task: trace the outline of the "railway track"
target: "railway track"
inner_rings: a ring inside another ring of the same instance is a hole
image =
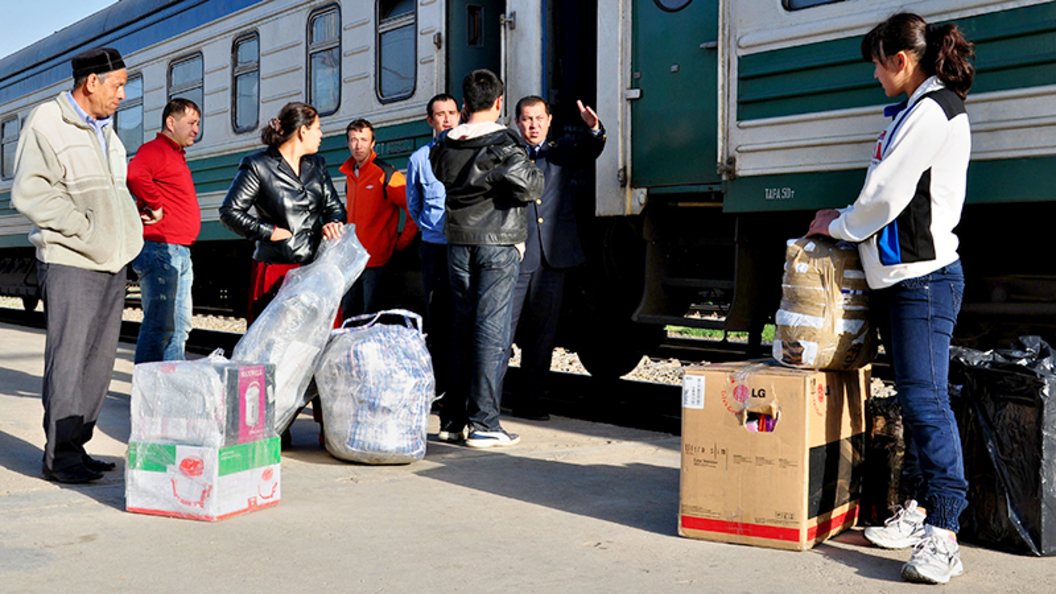
[[[679,434],[681,423],[681,390],[680,385],[630,379],[607,379],[594,377],[584,373],[552,371],[543,403],[551,413],[568,417],[629,427]],[[651,358],[658,361],[678,360],[683,367],[696,364],[746,359],[746,345],[742,343],[671,336],[656,351]],[[204,356],[220,348],[229,356],[243,333],[193,328],[186,347],[188,352]],[[0,322],[29,327],[44,328],[43,312],[0,307]],[[140,326],[139,322],[124,320],[121,329],[121,341],[128,343],[136,342]],[[882,353],[874,364],[874,375],[891,380],[891,369]],[[521,368],[512,365],[508,371],[507,386],[517,385],[521,377]]]
[[[613,380],[601,380],[585,374],[553,372],[544,403],[551,412],[558,415],[621,426],[660,431],[676,434],[680,431],[681,386],[621,379]],[[242,333],[194,328],[186,346],[188,352],[204,355],[220,348],[229,356]],[[0,307],[0,323],[43,329],[45,325],[43,312]],[[126,320],[121,323],[121,342],[134,343],[138,335],[140,323]],[[521,370],[511,366],[507,381],[511,385],[519,381]]]

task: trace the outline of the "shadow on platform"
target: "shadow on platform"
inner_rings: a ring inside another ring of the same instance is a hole
[[[636,463],[624,465],[594,464],[578,464],[494,454],[469,456],[447,459],[444,466],[416,471],[417,475],[574,514],[603,520],[663,535],[676,535],[675,519],[679,496],[679,469]]]
[[[43,482],[41,475],[43,451],[38,447],[0,430],[0,465],[11,471]],[[118,464],[117,470],[107,472],[102,480],[81,485],[61,485],[62,488],[75,491],[93,499],[102,504],[124,512],[124,501],[123,458],[111,456],[96,456],[97,458]]]

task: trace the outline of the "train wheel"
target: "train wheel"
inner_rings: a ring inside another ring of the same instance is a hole
[[[39,297],[34,297],[24,296],[21,298],[23,307],[25,311],[34,311],[39,303]]]
[[[610,330],[593,333],[589,338],[585,338],[579,346],[578,354],[583,365],[592,376],[603,379],[616,379],[629,373],[636,368],[645,354],[659,343],[663,333],[662,328],[626,323],[617,327],[609,326]]]

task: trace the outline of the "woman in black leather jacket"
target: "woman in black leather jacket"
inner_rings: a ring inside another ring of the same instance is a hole
[[[321,240],[341,236],[346,218],[346,210],[332,183],[323,158],[317,154],[322,138],[318,113],[312,106],[294,101],[283,107],[277,118],[271,120],[260,134],[268,149],[245,157],[219,210],[222,223],[236,233],[256,242],[247,321],[251,324],[275,295],[287,272],[312,260]]]

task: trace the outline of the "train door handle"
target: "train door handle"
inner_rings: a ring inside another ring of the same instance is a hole
[[[705,50],[710,50],[718,48],[718,41],[710,41],[706,42],[700,44],[700,49]]]

